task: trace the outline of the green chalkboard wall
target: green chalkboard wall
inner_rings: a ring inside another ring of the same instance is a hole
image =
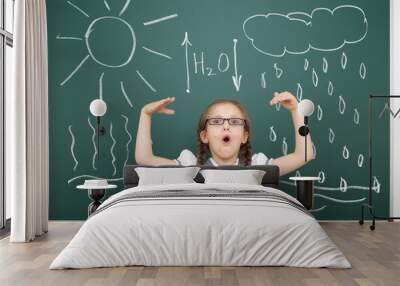
[[[317,158],[299,170],[296,174],[320,176],[320,182],[316,183],[315,208],[313,212],[318,219],[327,220],[358,219],[361,202],[367,198],[368,176],[368,94],[387,95],[389,91],[389,1],[285,0],[231,1],[166,1],[160,0],[140,1],[118,0],[91,1],[83,0],[47,0],[49,60],[50,177],[50,219],[62,220],[85,219],[89,201],[86,192],[74,188],[90,176],[110,179],[121,186],[123,164],[133,164],[136,133],[140,109],[144,104],[170,96],[176,96],[176,102],[171,106],[177,113],[173,116],[154,115],[152,129],[153,149],[155,154],[175,159],[184,147],[195,152],[195,131],[200,112],[215,98],[237,99],[246,107],[251,116],[253,132],[253,152],[263,152],[272,158],[294,150],[294,132],[289,112],[283,108],[271,107],[268,103],[274,91],[290,90],[299,100],[307,98],[314,101],[317,110],[309,120]],[[373,195],[380,215],[387,215],[389,210],[389,116],[385,113],[377,122],[379,126],[374,135],[376,160],[374,186],[380,186]],[[107,133],[100,140],[99,160],[95,159],[93,139],[95,119],[89,112],[89,103],[96,98],[103,98],[109,107],[101,122]],[[294,173],[282,177],[282,189],[289,194],[295,195],[295,188],[288,179]],[[375,107],[377,114],[382,105]],[[185,34],[190,43],[184,42]]]

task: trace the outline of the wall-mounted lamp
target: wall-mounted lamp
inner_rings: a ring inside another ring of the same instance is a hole
[[[312,115],[314,111],[314,105],[312,101],[307,99],[303,99],[298,105],[298,111],[303,117],[304,115],[304,125],[300,127],[298,131],[300,135],[305,137],[305,161],[307,161],[307,136],[309,132],[308,123],[308,117]]]
[[[102,126],[100,126],[100,118],[105,114],[107,110],[107,106],[105,102],[101,99],[95,99],[90,103],[90,107],[89,108],[92,115],[96,117],[97,125],[96,131],[97,137],[97,148],[98,150],[97,155],[97,159],[99,159],[99,152],[100,154],[99,145],[99,137],[105,134],[105,128]]]

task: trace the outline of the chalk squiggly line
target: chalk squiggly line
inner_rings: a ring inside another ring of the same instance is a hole
[[[82,175],[75,177],[72,178],[67,181],[68,183],[69,184],[78,179],[82,178],[99,179],[105,179],[109,182],[117,181],[121,181],[123,180],[122,176],[121,178],[113,178],[109,179],[97,177],[98,176],[89,175],[83,174],[85,175]]]
[[[312,212],[316,212],[324,210],[327,206],[328,205],[325,205],[317,209],[312,209],[308,211]]]
[[[261,75],[261,84],[262,88],[264,88],[265,90],[266,86],[265,72],[264,71]]]
[[[95,144],[96,131],[92,124],[90,120],[88,116],[88,123],[91,129],[93,130],[92,141],[94,149],[94,153],[92,159],[92,166],[94,170],[98,170],[97,169],[95,166],[95,159],[98,152],[97,149],[96,142]]]
[[[319,197],[336,202],[343,203],[356,203],[361,202],[366,200],[366,197],[360,198],[361,199],[349,200],[343,200],[334,198],[319,194],[314,194],[315,197]]]
[[[73,170],[74,171],[76,171],[77,165],[78,167],[78,162],[74,153],[75,140],[74,135],[71,128],[72,126],[73,125],[69,125],[68,127],[70,135],[71,135],[72,140],[70,150],[71,150],[71,154],[75,162],[75,164]]]
[[[111,147],[110,151],[112,158],[112,166],[113,164],[114,171],[112,176],[114,176],[116,173],[116,168],[115,163],[116,159],[114,154],[113,152],[116,142],[115,138],[113,136],[112,132],[113,126],[111,122],[110,127],[110,136],[113,142],[113,143]]]
[[[342,189],[339,187],[329,187],[315,186],[314,184],[314,188],[315,190],[334,191],[339,191]],[[350,189],[367,190],[368,192],[369,188],[370,187],[359,186],[353,185],[355,186],[346,186],[346,190]],[[279,182],[287,185],[296,186],[296,183],[285,181],[282,180]],[[379,183],[375,183],[375,185],[376,186],[372,187],[372,190],[376,191],[381,188]]]
[[[125,119],[125,131],[129,137],[129,140],[126,145],[126,152],[127,152],[125,161],[123,166],[126,166],[128,160],[129,150],[129,145],[132,140],[132,137],[127,128],[128,122],[128,117],[124,115],[120,115]]]

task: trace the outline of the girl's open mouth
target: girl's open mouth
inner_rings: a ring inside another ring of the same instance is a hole
[[[229,143],[230,141],[230,137],[227,135],[223,137],[223,142],[225,143]]]

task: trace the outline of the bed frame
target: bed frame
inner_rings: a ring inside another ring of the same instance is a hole
[[[267,187],[278,188],[279,184],[279,167],[275,165],[253,165],[251,166],[199,166],[200,168],[205,169],[215,169],[234,170],[238,170],[255,169],[267,171],[262,180],[262,185]],[[172,165],[156,166],[130,165],[125,165],[123,173],[123,181],[124,189],[138,186],[139,177],[135,170],[136,167],[148,167],[152,168],[156,167],[159,168],[181,168],[186,166]],[[194,180],[198,183],[204,183],[204,179],[202,175],[198,173]]]

